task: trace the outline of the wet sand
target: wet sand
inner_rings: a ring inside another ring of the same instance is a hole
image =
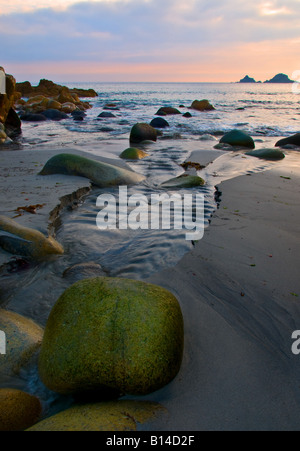
[[[154,425],[159,429],[188,431],[211,430],[300,430],[300,357],[292,354],[292,332],[300,329],[300,288],[299,269],[300,251],[299,228],[300,196],[300,171],[297,161],[298,154],[290,152],[285,161],[274,164],[271,170],[249,176],[243,176],[221,183],[219,189],[222,193],[220,208],[214,215],[202,241],[173,268],[156,275],[149,280],[172,291],[180,300],[185,320],[185,352],[183,366],[178,377],[170,386],[148,398],[162,403],[169,411],[169,420],[167,424]]]

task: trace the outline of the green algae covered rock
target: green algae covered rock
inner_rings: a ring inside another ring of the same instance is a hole
[[[227,133],[221,138],[220,143],[227,144],[228,144],[232,146],[245,147],[253,149],[255,148],[255,144],[253,139],[251,136],[244,132],[239,130],[233,130],[228,133]]]
[[[137,395],[147,394],[166,386],[177,374],[181,365],[183,349],[183,320],[181,310],[177,300],[171,293],[160,287],[133,280],[101,277],[93,279],[80,281],[65,291],[53,308],[47,323],[39,361],[39,373],[44,384],[53,391],[63,394],[71,394],[97,390],[106,387],[123,393]]]
[[[0,431],[6,431],[10,432],[15,431],[22,431],[37,423],[42,413],[42,407],[38,398],[19,390],[6,388],[4,389],[0,389]]]
[[[132,160],[136,160],[143,159],[149,155],[145,152],[139,149],[133,147],[127,148],[129,149],[124,150],[120,156],[120,158],[125,159]]]
[[[155,128],[150,125],[146,123],[137,123],[132,127],[130,135],[130,142],[135,143],[139,143],[145,141],[152,141],[156,142],[157,140],[157,132]]]
[[[172,179],[163,183],[160,187],[167,188],[191,188],[205,185],[205,182],[201,177],[193,175],[184,174],[180,176]]]
[[[0,331],[5,332],[6,350],[6,354],[0,354],[0,376],[8,376],[16,374],[19,374],[20,370],[27,365],[35,353],[41,346],[43,335],[43,329],[31,320],[10,311],[0,309]]]
[[[45,432],[50,431],[80,431],[91,431],[95,432],[100,431],[137,431],[137,425],[146,423],[167,412],[161,405],[152,402],[132,401],[120,401],[80,405],[76,405],[56,415],[42,421],[29,429],[28,431],[36,432],[41,431]]]
[[[262,159],[269,160],[281,160],[285,158],[285,154],[280,150],[271,148],[272,149],[259,149],[248,152],[245,154],[247,155]]]
[[[138,183],[145,179],[145,177],[128,169],[116,166],[106,163],[94,160],[77,155],[71,154],[59,154],[50,159],[46,164],[40,173],[40,175],[44,175],[61,174],[85,177],[91,180],[91,182],[100,187],[106,187],[124,185],[130,185]]]

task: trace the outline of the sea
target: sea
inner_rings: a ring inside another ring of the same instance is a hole
[[[212,152],[223,134],[233,129],[245,131],[253,137],[257,148],[273,147],[278,139],[300,131],[300,96],[294,93],[290,84],[169,83],[75,83],[62,83],[71,88],[75,87],[96,90],[99,96],[88,100],[92,106],[83,122],[75,122],[72,118],[57,122],[50,121],[39,123],[24,122],[22,126],[23,133],[19,143],[20,149],[40,152],[53,148],[60,154],[66,149],[75,149],[87,152],[87,157],[100,156],[117,160],[122,151],[129,147],[129,137],[132,126],[138,122],[151,122],[160,107],[169,106],[177,108],[183,114],[165,117],[171,127],[164,130],[156,143],[146,143],[140,147],[150,155],[143,160],[128,163],[131,168],[147,177],[144,183],[129,188],[129,195],[138,194],[149,195],[162,192],[161,183],[185,173],[181,164],[189,160],[193,151]],[[184,255],[193,249],[195,242],[186,240],[186,230],[114,230],[100,231],[96,225],[96,217],[99,210],[96,205],[98,195],[106,193],[118,196],[117,188],[103,189],[93,187],[92,191],[79,202],[77,208],[62,210],[55,237],[64,247],[66,255],[38,264],[28,264],[21,272],[8,271],[7,267],[0,268],[0,282],[5,282],[6,291],[0,306],[17,312],[34,320],[44,326],[52,308],[58,298],[70,284],[63,276],[64,272],[73,265],[91,262],[100,264],[108,276],[145,280],[157,272],[176,265]],[[209,227],[213,213],[219,208],[222,201],[220,182],[239,176],[265,170],[280,162],[268,162],[245,156],[242,152],[221,151],[217,159],[197,173],[206,181],[205,186],[182,191],[196,194],[203,193],[205,201],[205,228]],[[25,388],[43,399],[45,408],[49,414],[59,409],[60,402],[68,402],[47,391],[40,382],[36,371],[33,369],[23,375],[22,382],[15,380],[14,384]],[[216,109],[208,112],[199,112],[189,109],[195,99],[208,99]],[[115,103],[117,108],[112,111],[116,118],[98,118],[107,103]],[[193,117],[187,118],[182,115],[189,111]],[[3,384],[9,386],[13,383],[9,380]]]

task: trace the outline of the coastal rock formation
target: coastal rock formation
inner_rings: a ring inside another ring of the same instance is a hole
[[[4,389],[0,389],[0,431],[14,432],[15,431],[23,431],[37,423],[41,416],[42,410],[41,404],[38,398],[19,390],[6,388]]]
[[[299,147],[300,147],[300,133],[298,133],[296,134],[291,136],[280,140],[275,144],[275,147],[283,147],[287,145],[293,145]]]
[[[35,259],[39,259],[52,254],[60,255],[64,253],[62,246],[53,238],[51,237],[46,238],[42,233],[36,230],[22,226],[15,221],[4,216],[0,216],[0,246],[6,251],[16,255],[27,256]],[[9,234],[10,235],[1,234],[1,231]]]
[[[276,76],[269,80],[267,80],[263,83],[294,83],[294,80],[289,79],[289,78],[286,74],[280,73],[281,74],[277,74]]]
[[[47,119],[55,121],[60,121],[64,119],[68,119],[68,115],[64,112],[54,109],[49,109],[42,112],[41,115],[45,116]]]
[[[160,128],[158,129],[169,127],[169,123],[164,119],[160,117],[153,119],[150,123],[150,125],[155,128]]]
[[[87,177],[92,183],[100,187],[118,186],[123,184],[126,185],[130,185],[138,183],[144,180],[145,177],[128,169],[123,168],[102,162],[71,154],[59,154],[50,159],[46,164],[40,173],[40,175],[47,176],[45,175],[60,174]]]
[[[21,120],[27,122],[43,122],[47,120],[46,116],[42,115],[44,114],[28,113],[21,113],[20,116]]]
[[[237,83],[256,83],[256,80],[255,79],[250,77],[247,75]]]
[[[144,141],[152,141],[156,142],[157,140],[157,132],[155,128],[154,128],[150,125],[146,123],[137,123],[132,127],[130,135],[130,142],[135,143],[140,143]]]
[[[137,431],[138,424],[144,424],[161,415],[165,414],[166,410],[160,405],[156,403],[144,401],[123,400],[119,401],[81,405],[76,405],[68,409],[42,421],[29,429],[27,431],[62,431],[95,432],[102,431],[106,432],[123,431]]]
[[[12,137],[21,133],[21,123],[17,119],[14,109],[15,101],[20,97],[16,91],[16,82],[15,78],[11,75],[5,74],[6,94],[0,94],[0,122],[4,125],[5,129],[1,131],[0,144],[3,139],[5,143],[4,132],[7,136]],[[0,71],[6,73],[1,66]]]
[[[253,149],[255,148],[255,144],[253,138],[249,135],[246,133],[239,130],[233,130],[228,133],[227,133],[221,138],[220,143],[221,144],[227,144],[232,146],[245,147]]]
[[[205,185],[205,181],[200,177],[192,175],[184,174],[180,176],[169,180],[161,184],[161,187],[166,188],[191,188]]]
[[[100,389],[104,387],[124,393],[136,395],[148,394],[161,388],[173,380],[180,369],[183,351],[183,320],[181,310],[177,300],[171,293],[161,287],[134,280],[102,277],[79,282],[71,287],[60,297],[50,314],[46,327],[39,362],[39,373],[44,384],[53,391],[63,394],[71,394]]]
[[[281,151],[277,149],[257,149],[259,150],[254,150],[246,153],[246,155],[252,156],[258,158],[266,160],[281,160],[285,158],[285,154]]]
[[[113,113],[109,112],[103,112],[99,114],[98,117],[101,118],[116,118],[116,117]]]
[[[200,100],[196,100],[192,103],[191,108],[198,111],[210,111],[215,110],[214,106],[210,104],[211,103],[207,100],[206,99],[199,101]]]
[[[27,97],[25,98],[33,97],[39,95],[46,97],[57,97],[63,92],[76,95],[78,97],[96,97],[99,95],[92,89],[87,90],[74,88],[75,89],[70,89],[64,86],[56,84],[49,80],[41,79],[38,86],[32,86],[30,82],[26,81],[27,82],[17,83],[16,86],[17,91],[21,93],[22,97]]]
[[[155,115],[160,116],[173,115],[177,115],[182,113],[177,109],[172,107],[161,107],[157,112]]]
[[[119,158],[131,160],[136,160],[143,159],[149,155],[145,152],[139,149],[132,147],[130,147],[122,152]]]
[[[6,336],[6,355],[0,355],[0,376],[11,376],[17,374],[28,364],[35,353],[40,347],[42,342],[43,334],[42,328],[31,320],[10,311],[0,310],[0,330],[5,332]]]

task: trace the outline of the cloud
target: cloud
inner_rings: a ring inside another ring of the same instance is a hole
[[[267,49],[276,48],[276,42],[283,41],[289,46],[290,41],[300,39],[300,0],[286,0],[284,4],[279,1],[241,0],[190,0],[186,3],[182,0],[87,0],[80,2],[51,0],[52,8],[35,8],[39,5],[49,6],[50,0],[23,2],[30,10],[0,16],[0,37],[2,44],[0,65],[22,65],[52,63],[68,73],[67,64],[95,64],[99,67],[122,67],[127,74],[127,67],[132,67],[132,75],[138,72],[138,64],[142,67],[147,78],[147,67],[163,67],[166,71],[169,64],[169,76],[173,75],[174,67],[182,65],[199,66],[202,62],[204,73],[209,64],[219,60],[223,65],[227,58],[229,62],[234,61],[234,52],[239,48],[252,49],[252,53],[246,56],[250,59],[255,57],[258,46],[268,42]],[[280,46],[277,52],[278,61],[285,61],[285,53]],[[56,9],[62,3],[68,7],[64,9]],[[0,12],[5,3],[0,0]],[[15,9],[20,2],[12,2]],[[297,55],[296,50],[293,56],[296,61]],[[240,58],[241,51],[235,54]],[[122,79],[122,73],[118,76]]]

